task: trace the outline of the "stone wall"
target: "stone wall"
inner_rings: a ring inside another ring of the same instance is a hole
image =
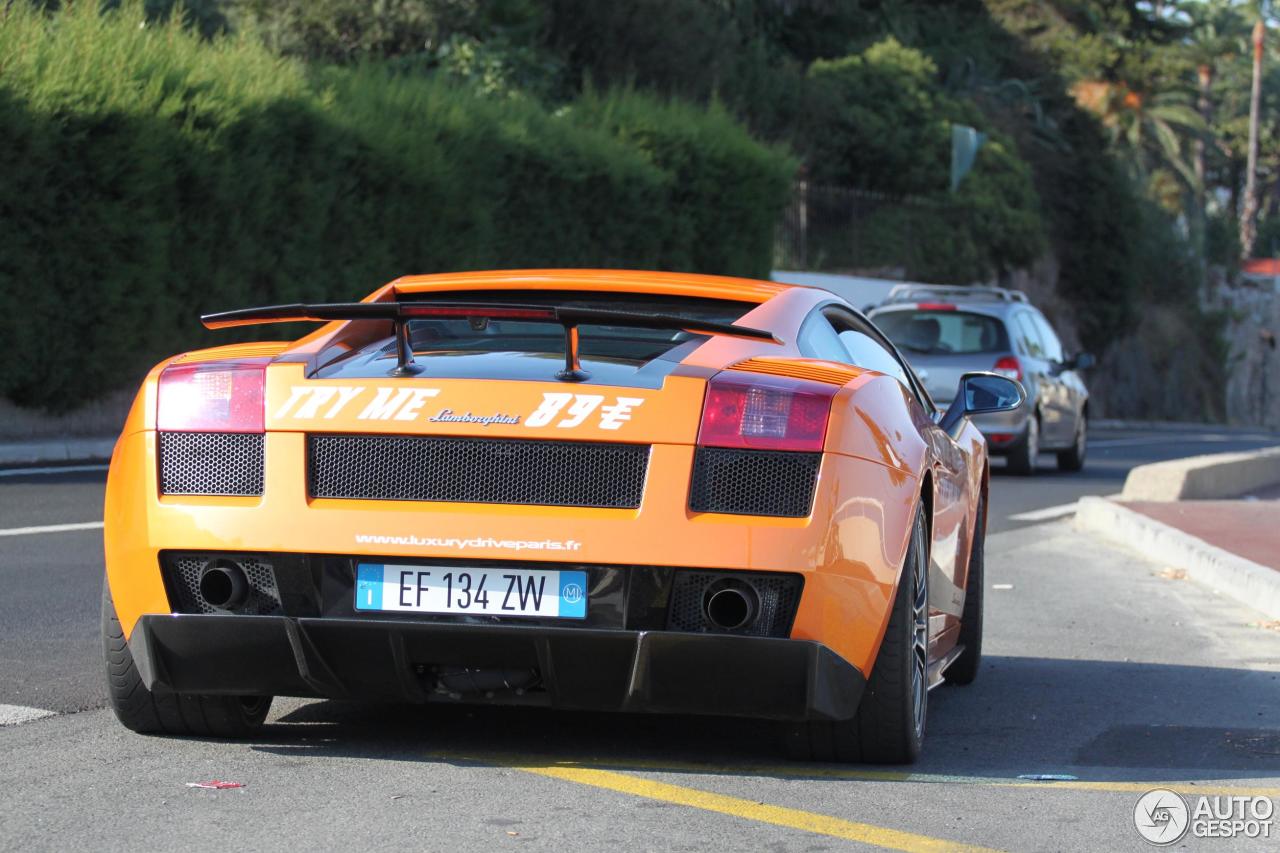
[[[1227,335],[1230,349],[1226,401],[1227,419],[1233,423],[1280,429],[1280,340],[1280,281],[1272,279],[1252,281],[1245,280],[1233,285],[1218,288],[1213,301],[1214,306],[1226,311],[1228,316]]]

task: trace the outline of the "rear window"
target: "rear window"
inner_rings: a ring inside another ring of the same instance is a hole
[[[568,291],[473,291],[447,293],[405,294],[403,301],[491,303],[526,305],[557,305],[645,314],[673,315],[703,321],[734,323],[757,305],[747,302],[647,294]],[[412,346],[416,353],[447,352],[512,352],[545,353],[562,358],[564,350],[564,328],[553,323],[476,318],[415,319],[408,324]],[[579,352],[582,357],[644,362],[658,358],[680,344],[698,337],[682,331],[585,324],[579,327]]]
[[[1009,350],[1009,341],[1003,322],[997,318],[986,315],[961,311],[922,310],[918,311],[892,311],[874,316],[874,322],[900,349],[908,353],[937,355],[990,353]]]

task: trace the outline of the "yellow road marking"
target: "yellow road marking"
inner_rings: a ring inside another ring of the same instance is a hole
[[[750,820],[911,853],[930,851],[990,851],[991,848],[964,845],[932,837],[828,816],[650,780],[611,771],[581,767],[521,765],[516,763],[509,766],[529,773]]]
[[[772,776],[784,778],[890,782],[924,784],[954,784],[1012,788],[1043,788],[1110,793],[1145,793],[1158,787],[1186,795],[1266,797],[1280,801],[1280,788],[1231,786],[1218,783],[1191,783],[1156,780],[1131,782],[1074,780],[1056,781],[1040,781],[1011,778],[919,773],[828,766],[701,764],[690,762],[648,760],[608,759],[585,762],[563,759],[541,759],[534,756],[472,755],[471,760],[500,763],[506,765],[537,766],[609,768],[626,771],[712,775],[751,776]],[[458,756],[440,755],[441,758],[462,758]]]

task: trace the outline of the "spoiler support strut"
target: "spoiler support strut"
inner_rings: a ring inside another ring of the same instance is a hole
[[[417,375],[423,371],[423,366],[415,362],[408,330],[408,318],[395,318],[394,323],[394,329],[397,359],[397,365],[390,373],[395,376]]]

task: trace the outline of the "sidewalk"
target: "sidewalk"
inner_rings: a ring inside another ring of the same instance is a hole
[[[1239,557],[1280,572],[1280,488],[1272,488],[1255,500],[1195,500],[1171,502],[1133,501],[1118,503],[1127,508]]]
[[[1133,550],[1147,558],[1254,609],[1275,621],[1280,618],[1280,488],[1271,486],[1253,499],[1190,500],[1174,501],[1121,501],[1097,497],[1082,497],[1077,506],[1075,528],[1101,536]]]
[[[0,469],[44,465],[60,465],[76,463],[105,463],[110,459],[116,440],[116,435],[93,437],[73,437],[61,439],[9,441],[0,441]]]

